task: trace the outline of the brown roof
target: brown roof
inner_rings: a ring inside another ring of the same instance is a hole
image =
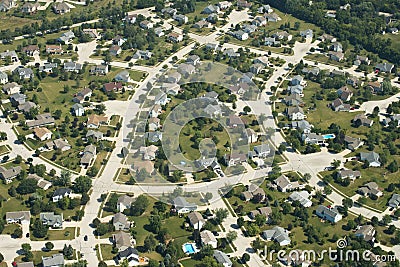
[[[93,114],[89,116],[88,119],[87,123],[88,125],[91,124],[99,125],[101,123],[106,123],[108,120],[108,118],[104,116],[100,116],[95,114]]]
[[[42,127],[44,128],[36,128],[33,130],[35,135],[40,139],[47,133],[51,133],[51,131],[46,128]]]
[[[105,83],[103,86],[103,87],[106,92],[110,92],[110,91],[122,89],[122,83],[120,82],[112,82],[108,83]]]

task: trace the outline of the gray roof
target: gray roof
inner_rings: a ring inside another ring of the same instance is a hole
[[[30,217],[31,217],[30,211],[15,211],[11,212],[6,212],[6,220],[23,220],[30,221]]]
[[[192,225],[196,224],[201,221],[201,222],[205,223],[205,221],[202,216],[199,212],[193,211],[195,212],[192,212],[188,214],[188,218],[191,224]]]
[[[126,258],[132,255],[136,255],[137,256],[139,255],[138,251],[134,248],[133,247],[129,247],[123,251],[119,252],[118,256],[121,258]],[[132,258],[135,259],[135,257]]]
[[[114,234],[113,235],[113,239],[115,243],[115,245],[118,249],[125,246],[125,247],[129,247],[132,245],[131,240],[131,235],[128,233],[121,231],[119,231]]]
[[[0,176],[4,179],[8,179],[12,178],[16,176],[21,172],[22,168],[19,166],[13,167],[9,169],[3,168],[5,167],[0,166]]]
[[[59,188],[53,193],[53,197],[58,196],[65,196],[63,195],[68,194],[72,192],[73,191],[69,188]]]
[[[217,250],[215,250],[213,254],[213,256],[219,264],[225,264],[229,266],[232,264],[232,263],[229,257],[224,252]]]
[[[269,151],[271,150],[269,145],[267,144],[262,144],[254,147],[254,151],[258,152],[256,153],[258,154],[267,153],[271,152]]]
[[[98,131],[90,130],[89,130],[86,135],[86,138],[88,138],[92,136],[96,139],[102,139],[103,137],[103,133]]]
[[[43,212],[45,213],[40,213],[40,220],[50,226],[52,226],[55,224],[59,224],[61,225],[63,221],[63,214],[57,215],[53,213],[55,212]]]
[[[117,203],[121,203],[125,205],[126,206],[130,206],[132,203],[134,199],[132,197],[125,195],[123,195],[119,197],[117,201]]]
[[[17,265],[17,267],[34,267],[34,266],[33,262],[18,262]]]
[[[280,243],[285,240],[290,242],[291,240],[289,236],[288,237],[288,233],[284,228],[277,226],[276,226],[272,228],[272,229],[264,231],[263,234],[266,239],[270,239],[274,240],[279,243]]]
[[[371,152],[362,152],[360,153],[360,157],[362,161],[366,160],[367,161],[370,163],[375,162],[380,163],[379,160],[379,154],[373,151]]]
[[[397,208],[400,204],[400,195],[398,194],[393,194],[391,198],[388,203],[388,205],[392,207],[396,207]]]
[[[337,215],[339,214],[339,213],[336,208],[329,208],[325,206],[321,205],[319,205],[316,210],[317,213],[321,214],[326,215],[333,218]]]
[[[145,138],[147,138],[149,142],[157,142],[162,139],[162,132],[157,131],[155,132],[146,132],[145,134]]]
[[[63,254],[59,253],[57,254],[53,254],[52,256],[48,257],[42,257],[42,261],[43,267],[60,266],[64,265],[64,259]]]
[[[116,214],[115,214],[113,218],[113,222],[114,224],[118,222],[119,223],[124,224],[122,225],[126,225],[130,222],[128,222],[128,217],[122,213],[120,212]]]

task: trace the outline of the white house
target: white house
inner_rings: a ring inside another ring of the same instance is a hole
[[[83,116],[85,111],[82,105],[78,103],[75,103],[72,107],[72,111],[75,116]]]
[[[196,230],[201,230],[206,221],[205,221],[203,217],[199,212],[195,211],[194,211],[188,214],[188,216],[189,222],[192,227]]]
[[[210,245],[215,249],[217,248],[218,244],[217,240],[211,231],[207,230],[205,230],[200,233],[201,244],[204,246],[205,245]]]

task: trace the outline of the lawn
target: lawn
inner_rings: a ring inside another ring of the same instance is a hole
[[[122,168],[120,172],[119,171],[119,175],[116,178],[116,182],[119,183],[125,184],[130,181],[130,179],[132,176],[130,170],[126,168]]]
[[[47,236],[44,238],[35,238],[31,232],[31,240],[35,241],[52,240],[71,240],[75,238],[75,232],[76,228],[74,227],[66,227],[65,229],[55,230],[53,230],[49,229]]]
[[[0,148],[0,155],[2,155],[8,153],[10,150],[7,145],[1,145]]]
[[[2,232],[1,233],[1,234],[12,235],[16,229],[21,228],[18,224],[6,224]]]
[[[55,254],[60,253],[62,253],[62,251],[53,250],[51,251],[32,251],[33,255],[33,262],[36,267],[42,263],[42,257],[48,257]],[[22,262],[23,255],[22,257],[22,255],[15,258],[16,263],[17,262]],[[73,254],[75,255],[75,253]],[[73,257],[75,258],[75,256]]]
[[[109,260],[113,260],[114,258],[117,254],[112,253],[112,251],[113,245],[107,244],[100,244],[101,253],[102,255],[103,261]]]

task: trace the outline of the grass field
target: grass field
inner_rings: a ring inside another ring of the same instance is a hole
[[[103,261],[109,260],[113,260],[113,259],[117,254],[112,253],[112,250],[113,246],[109,244],[100,244],[101,252],[103,259]]]
[[[35,241],[52,240],[71,240],[75,238],[75,232],[76,228],[74,227],[66,227],[65,229],[55,230],[53,230],[49,229],[47,236],[44,238],[35,238],[31,232],[31,240]]]

